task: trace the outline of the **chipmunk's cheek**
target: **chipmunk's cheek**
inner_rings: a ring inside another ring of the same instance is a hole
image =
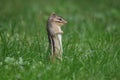
[[[59,25],[63,26],[65,24],[62,23]]]

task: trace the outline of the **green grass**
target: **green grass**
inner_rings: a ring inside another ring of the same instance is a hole
[[[119,6],[120,1],[118,0],[80,0],[43,0],[45,1],[39,0],[1,0],[0,3],[0,80],[120,80],[120,14],[120,4]],[[63,49],[64,51],[63,56],[63,60],[60,64],[54,63],[50,63],[47,58],[48,52],[47,53],[48,42],[46,28],[46,22],[49,16],[53,12],[57,12],[55,13],[63,17],[69,22],[62,28],[64,32],[63,37]]]

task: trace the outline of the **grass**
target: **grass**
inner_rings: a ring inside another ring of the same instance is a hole
[[[53,0],[49,1],[47,0],[42,1],[40,0],[15,0],[11,1],[7,0],[1,0],[0,3],[0,79],[3,80],[120,80],[120,51],[120,22],[119,24],[120,18],[120,11],[119,0],[99,0],[101,1],[94,0],[88,1],[90,0],[64,0],[58,1],[60,0]],[[50,63],[47,59],[48,52],[47,51],[48,42],[46,30],[46,22],[48,17],[52,12],[56,12],[59,15],[63,16],[68,22],[63,28],[64,33],[63,36],[63,47],[64,51],[63,56],[63,61],[59,64],[54,63]]]

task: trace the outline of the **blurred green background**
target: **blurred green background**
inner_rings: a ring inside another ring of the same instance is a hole
[[[0,0],[0,79],[3,80],[120,80],[120,51],[120,0]],[[60,64],[54,63],[50,63],[47,58],[48,54],[47,50],[48,46],[48,42],[46,28],[47,20],[49,16],[53,12],[62,17],[69,22],[62,28],[64,32],[63,37],[63,49],[64,51],[63,56],[63,60]]]

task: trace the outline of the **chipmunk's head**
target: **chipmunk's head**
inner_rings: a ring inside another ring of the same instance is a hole
[[[58,16],[54,13],[52,13],[49,18],[49,20],[50,22],[55,24],[59,26],[62,26],[68,22],[62,18],[63,17]]]

